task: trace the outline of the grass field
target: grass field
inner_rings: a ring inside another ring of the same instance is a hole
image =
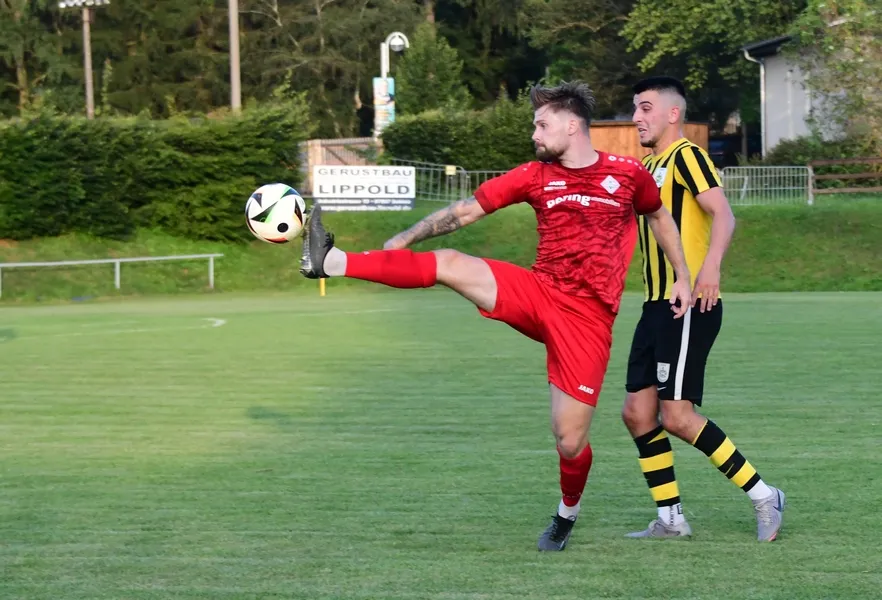
[[[879,499],[882,495],[878,358],[882,293],[726,295],[724,330],[711,359],[705,411],[726,430],[767,481],[784,489],[790,502],[778,543],[759,545],[750,501],[693,448],[674,442],[684,507],[696,534],[692,541],[627,541],[622,534],[645,526],[655,513],[629,438],[619,420],[624,361],[640,298],[629,294],[617,325],[613,359],[592,433],[596,457],[579,522],[566,553],[539,555],[534,544],[558,502],[557,459],[548,425],[543,348],[498,323],[482,320],[470,305],[446,290],[366,294],[351,288],[320,298],[313,294],[224,295],[0,309],[0,599],[109,599],[228,598],[509,600],[578,598],[721,599],[872,598],[882,589],[879,555]]]
[[[729,292],[804,291],[882,291],[882,270],[878,267],[882,250],[882,197],[833,198],[828,196],[816,205],[734,207],[739,224],[723,270],[723,286]],[[174,255],[222,252],[225,256],[217,261],[216,284],[219,291],[304,290],[315,284],[302,278],[295,268],[300,249],[273,246],[253,240],[250,244],[185,240],[154,231],[141,231],[132,239],[120,242],[77,235],[18,242],[0,239],[0,263],[120,257]],[[207,260],[184,262],[124,264],[121,270],[122,291],[113,289],[113,265],[3,270],[3,304],[102,297],[198,292],[207,289]],[[529,207],[516,205],[461,231],[420,244],[418,250],[446,247],[529,266],[535,258],[536,236],[535,216]],[[328,213],[326,221],[343,249],[357,251],[382,247],[384,241],[444,204],[421,202],[413,212]],[[642,289],[639,248],[626,282],[630,290]],[[356,281],[336,281],[333,286],[372,289],[371,285]]]

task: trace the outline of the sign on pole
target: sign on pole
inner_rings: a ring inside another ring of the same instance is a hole
[[[415,169],[409,166],[356,166],[314,165],[313,170],[313,197],[327,211],[391,211],[412,210],[416,196]]]
[[[395,85],[394,78],[388,77],[373,77],[373,102],[375,114],[374,119],[374,137],[379,137],[387,125],[395,121]]]

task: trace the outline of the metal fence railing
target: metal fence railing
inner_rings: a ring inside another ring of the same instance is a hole
[[[392,158],[392,165],[411,166],[415,168],[416,190],[417,199],[444,202],[452,202],[469,197],[483,183],[492,178],[505,173],[507,171],[484,170],[468,171],[457,165],[447,165],[418,161]]]
[[[478,187],[485,182],[491,179],[507,172],[508,171],[484,170],[477,170],[473,171],[467,171],[468,181],[469,186],[468,195],[472,195]]]
[[[469,187],[469,178],[467,172],[461,167],[454,165],[445,165],[418,161],[392,158],[393,165],[414,167],[415,173],[416,195],[418,199],[423,200],[445,202],[453,202],[466,197],[470,194]]]
[[[813,205],[811,173],[808,167],[792,166],[760,166],[742,167],[725,167],[720,173],[728,200],[733,206],[803,204]],[[451,202],[470,196],[483,182],[507,172],[495,170],[476,170],[468,171],[459,166],[392,158],[393,165],[412,166],[415,170],[417,199],[442,202]]]
[[[722,178],[727,197],[731,205],[754,205],[813,204],[813,197],[811,185],[811,174],[808,167],[794,166],[739,166],[737,167],[727,167],[722,170]]]
[[[84,265],[107,264],[114,264],[114,285],[116,289],[121,289],[121,263],[127,263],[165,261],[186,261],[208,259],[208,282],[209,288],[214,289],[215,275],[215,259],[225,256],[219,253],[212,254],[157,256],[100,259],[78,260],[43,262],[32,262],[0,263],[0,296],[2,296],[2,273],[3,269],[22,268],[64,267]]]

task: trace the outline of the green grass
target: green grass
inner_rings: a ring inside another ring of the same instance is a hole
[[[724,290],[730,292],[785,291],[882,290],[882,270],[877,267],[882,247],[882,198],[825,198],[815,206],[735,207],[739,227],[724,267]],[[0,240],[0,262],[17,262],[221,252],[225,256],[217,261],[216,284],[218,291],[289,291],[311,289],[316,283],[301,278],[296,269],[300,246],[280,247],[257,242],[231,244],[177,239],[158,232],[142,231],[134,239],[124,242],[91,239],[83,236],[67,236],[16,243]],[[122,290],[113,289],[113,265],[7,270],[3,272],[3,303],[108,296],[198,292],[207,290],[207,263],[203,261],[125,264],[122,268]],[[529,206],[517,206],[499,212],[459,232],[421,244],[419,250],[449,246],[471,254],[502,259],[528,267],[534,261],[536,241],[535,218]],[[414,211],[404,212],[327,214],[328,226],[335,231],[340,248],[356,251],[381,247],[384,241],[443,204],[420,201]],[[637,256],[628,275],[628,290],[641,290],[639,249],[635,249]],[[365,283],[336,280],[332,286],[375,289]]]
[[[743,196],[738,190],[728,189],[727,194],[730,204],[734,207],[767,206],[808,206],[808,197],[803,190],[793,190],[781,193],[768,193],[764,191],[750,191]],[[868,204],[879,204],[881,198],[879,194],[847,193],[849,194],[821,194],[814,196],[813,206],[834,206]]]
[[[481,319],[468,303],[447,290],[379,292],[331,288],[328,297],[300,293],[200,296],[53,306],[6,307],[0,311],[0,591],[3,600],[225,598],[509,600],[516,598],[779,599],[876,597],[882,583],[878,560],[880,473],[877,323],[882,322],[882,293],[727,295],[725,324],[709,366],[705,412],[722,426],[766,480],[785,489],[790,503],[778,543],[758,545],[750,502],[696,450],[675,441],[677,468],[687,516],[696,532],[693,541],[625,541],[623,533],[644,526],[656,514],[627,434],[619,419],[626,352],[640,304],[637,295],[627,295],[616,329],[613,358],[592,431],[595,459],[579,523],[566,553],[540,556],[534,542],[557,504],[557,458],[548,426],[543,348],[500,324]]]

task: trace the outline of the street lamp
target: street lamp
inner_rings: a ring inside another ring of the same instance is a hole
[[[390,65],[390,58],[389,49],[399,54],[409,47],[409,41],[405,34],[396,31],[388,35],[384,42],[380,44],[381,60],[381,77],[374,77],[373,82],[374,122],[374,138],[378,137],[386,126],[395,121],[395,92],[394,79],[388,76]]]
[[[110,0],[64,0],[58,3],[59,9],[78,8],[82,8],[84,66],[85,76],[86,98],[86,113],[88,119],[94,119],[94,98],[92,64],[91,53],[91,45],[90,26],[93,16],[91,8],[110,4]]]
[[[399,54],[405,49],[409,48],[409,41],[405,34],[398,32],[393,32],[387,36],[386,40],[381,43],[381,77],[386,78],[390,67],[390,58],[389,49]]]

